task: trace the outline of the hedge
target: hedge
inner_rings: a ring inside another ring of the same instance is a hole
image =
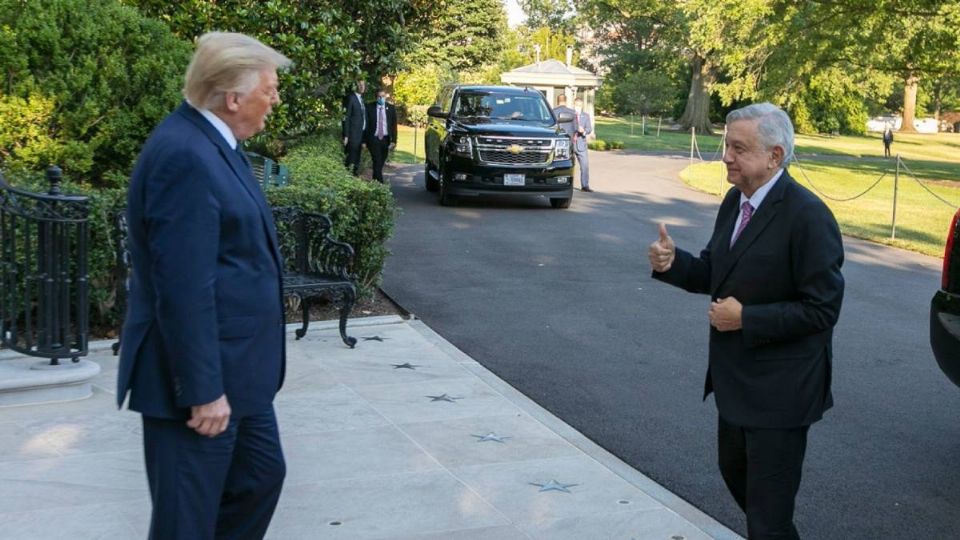
[[[287,186],[267,188],[267,199],[272,206],[295,206],[329,215],[332,219],[334,235],[337,239],[351,244],[356,252],[352,270],[358,277],[361,295],[369,297],[380,283],[383,266],[388,253],[386,242],[391,236],[398,209],[387,185],[354,177],[343,165],[342,140],[336,132],[330,131],[325,134],[308,138],[293,146],[281,160],[290,169],[290,180]]]

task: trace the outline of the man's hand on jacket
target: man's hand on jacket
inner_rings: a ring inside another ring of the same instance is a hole
[[[226,395],[223,395],[215,401],[201,405],[196,405],[191,407],[191,419],[187,421],[187,426],[195,430],[198,434],[210,437],[214,437],[225,431],[229,423],[231,411]]]

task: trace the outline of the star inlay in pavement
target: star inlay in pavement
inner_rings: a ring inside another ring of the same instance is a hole
[[[558,482],[555,480],[551,480],[545,484],[535,483],[531,483],[529,484],[540,488],[538,492],[557,491],[567,493],[572,493],[568,488],[580,485],[578,484],[565,484]]]
[[[418,367],[422,367],[421,365],[417,365],[411,364],[408,361],[407,363],[401,364],[390,364],[396,369],[407,369],[414,370]]]
[[[439,396],[425,396],[430,398],[432,402],[443,401],[454,403],[456,399],[457,400],[464,399],[461,397],[455,397],[449,396],[445,393]]]
[[[371,337],[363,337],[361,338],[365,341],[376,341],[383,342],[385,338],[383,338],[379,336],[373,336]]]
[[[505,443],[506,439],[512,438],[508,436],[500,436],[492,432],[485,435],[470,435],[473,437],[478,438],[477,442],[492,442]]]

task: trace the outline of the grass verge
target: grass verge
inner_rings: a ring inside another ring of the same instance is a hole
[[[843,201],[834,199],[850,199],[864,192],[885,173],[876,163],[842,162],[828,162],[805,160],[791,167],[791,173],[798,182],[818,194],[832,210],[844,234],[933,256],[942,256],[946,233],[951,219],[960,203],[960,187],[948,182],[931,182],[922,178],[917,180],[902,171],[897,186],[896,237],[891,239],[893,218],[894,164],[889,162],[886,176],[872,189],[857,198]],[[693,164],[680,172],[681,180],[696,189],[719,196],[730,188],[721,162]],[[947,204],[934,197],[930,191],[952,204]]]

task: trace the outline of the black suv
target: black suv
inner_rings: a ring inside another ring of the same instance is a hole
[[[942,371],[956,384],[960,387],[960,210],[958,210],[952,221],[948,234],[943,264],[941,289],[932,298],[930,320],[930,340],[934,355]]]
[[[574,121],[572,114],[565,113],[555,116],[543,95],[537,89],[512,87],[452,85],[444,88],[428,112],[430,119],[425,135],[426,160],[425,171],[425,186],[428,191],[439,192],[441,205],[451,205],[460,196],[477,196],[484,193],[548,197],[553,208],[568,208],[571,204],[573,165],[570,140],[558,124]]]

